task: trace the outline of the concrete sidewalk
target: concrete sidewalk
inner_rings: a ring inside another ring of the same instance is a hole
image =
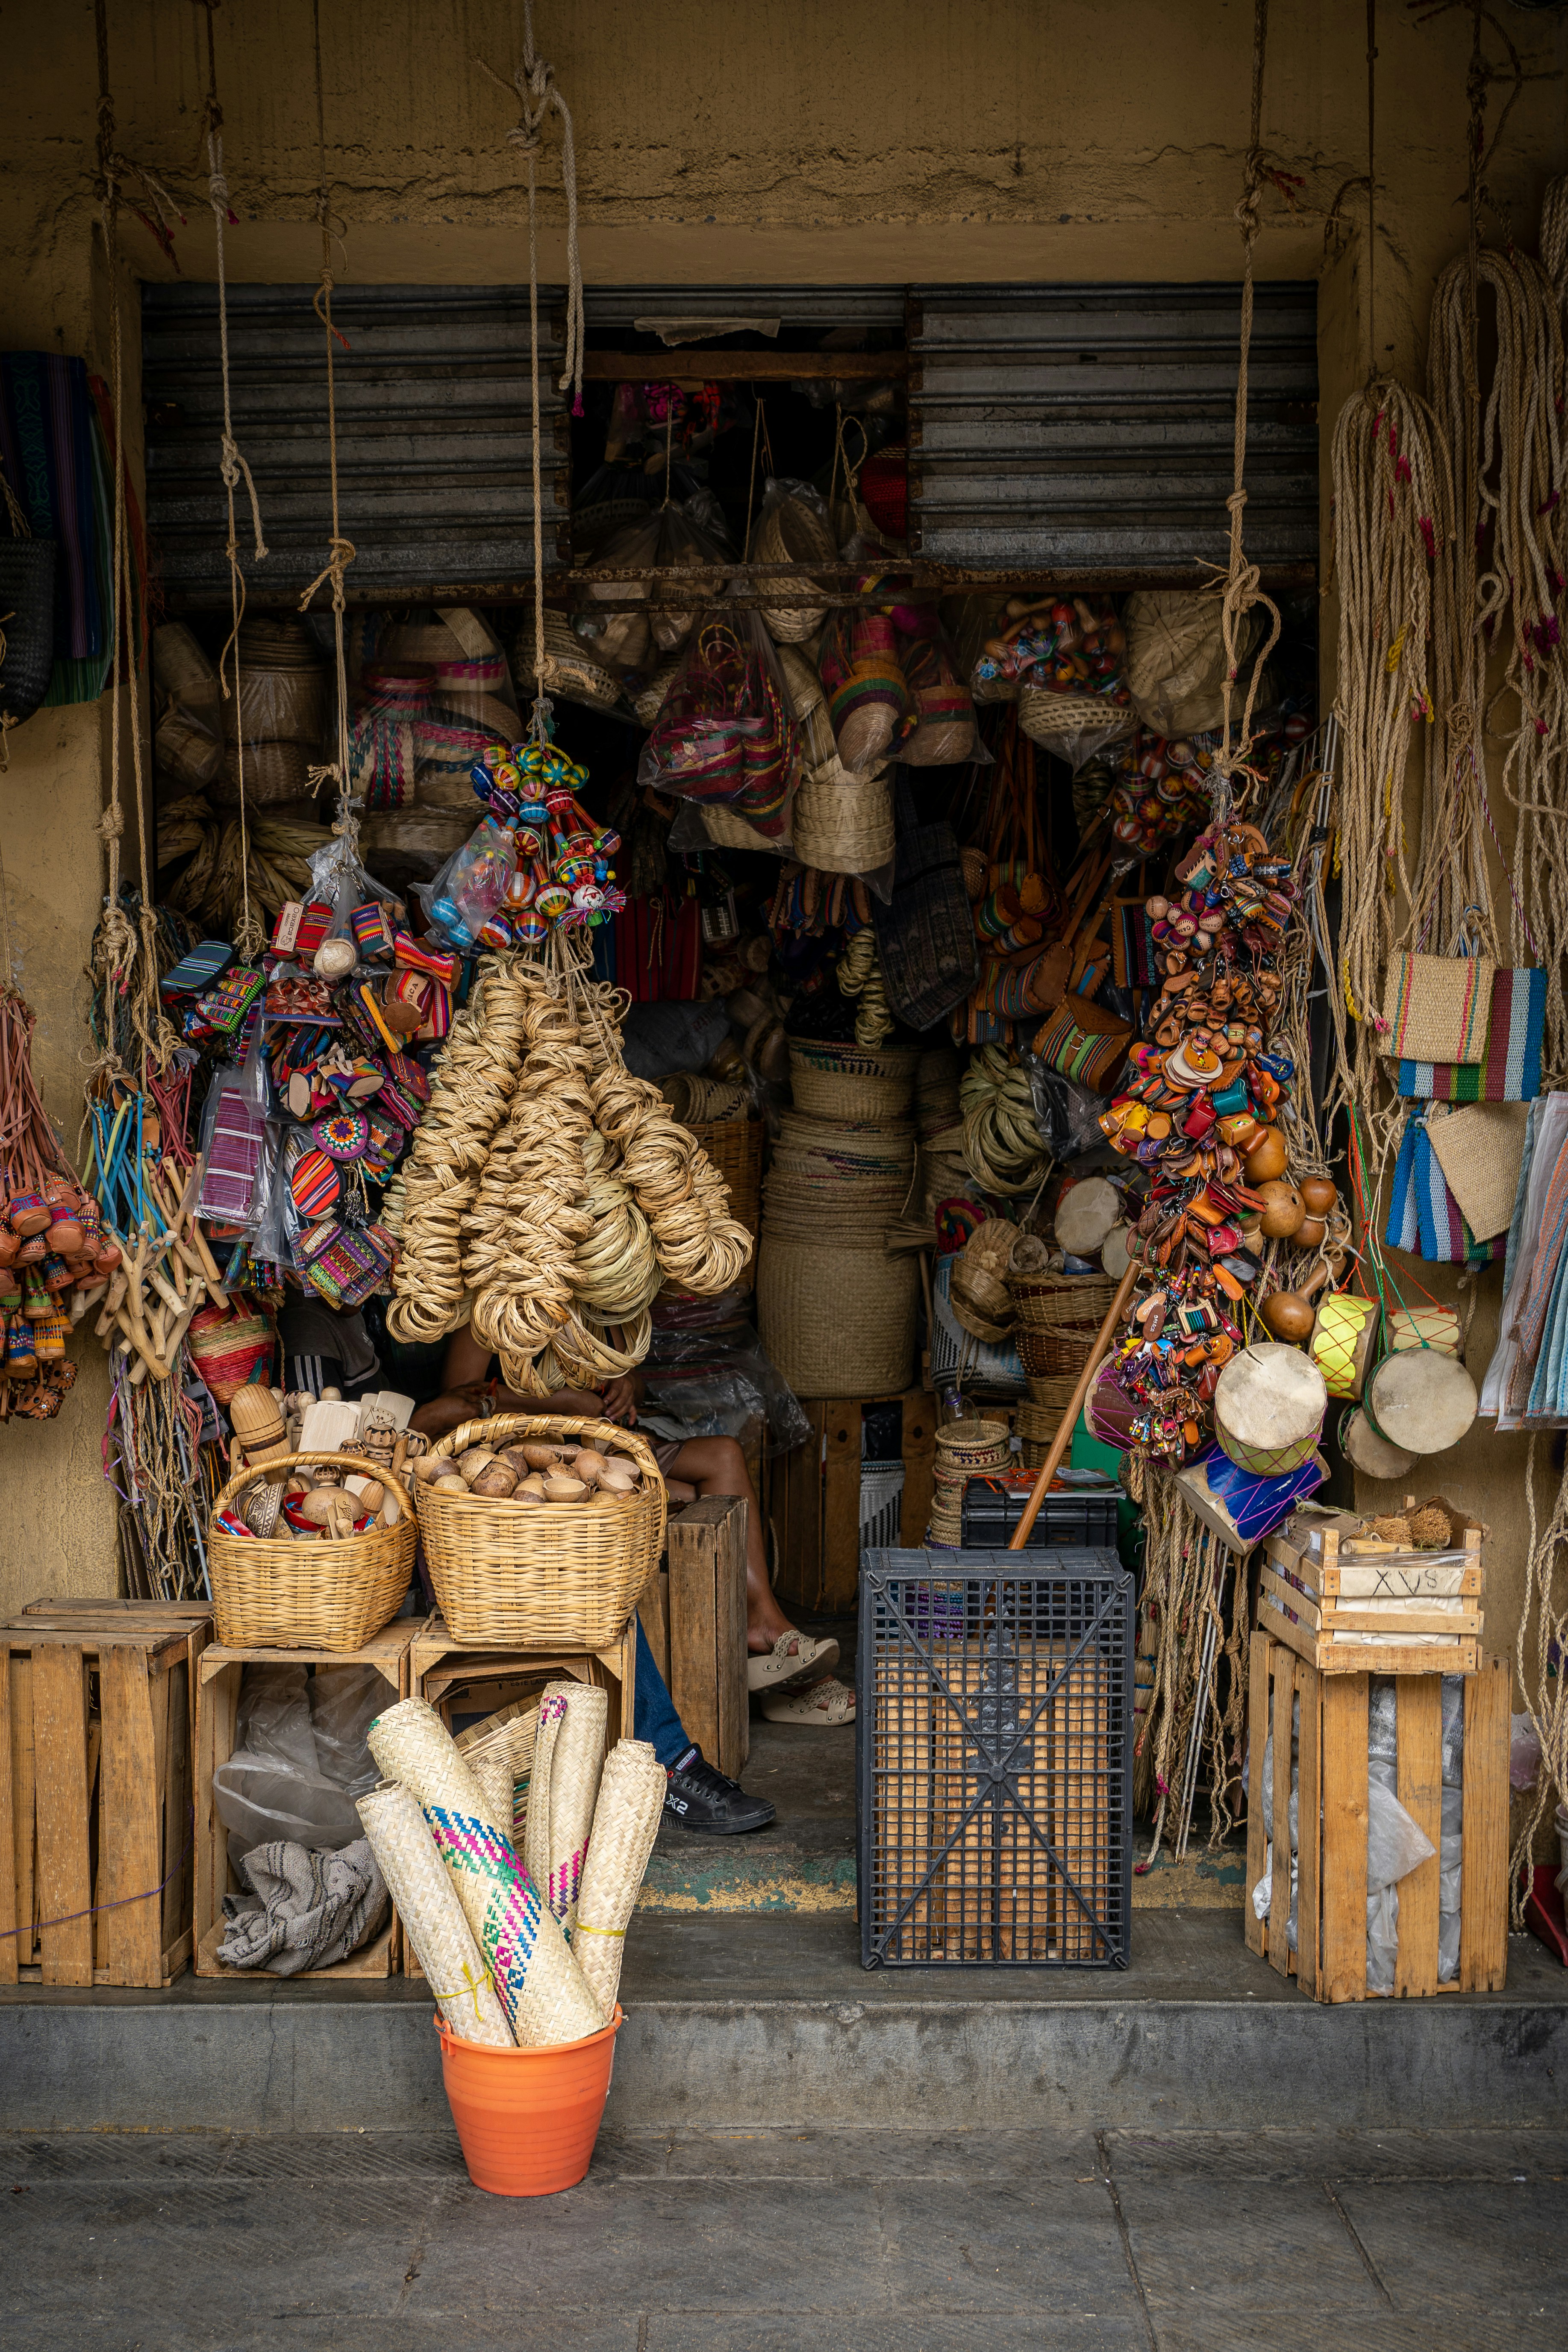
[[[537,2203],[492,2200],[468,2184],[451,2132],[304,2136],[129,2135],[0,2138],[0,2318],[8,2352],[459,2352],[470,2347],[586,2352],[1015,2352],[1060,2346],[1207,2352],[1327,2346],[1379,2352],[1484,2352],[1560,2339],[1568,2296],[1568,2132],[1203,2133],[841,2128],[605,2135],[582,2188]]]

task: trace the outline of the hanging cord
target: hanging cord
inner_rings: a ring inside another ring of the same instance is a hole
[[[30,540],[33,536],[29,521],[10,484],[5,469],[4,459],[0,455],[0,489],[4,494],[13,537],[18,540]],[[0,775],[9,770],[8,734],[13,727],[21,723],[5,711],[0,709]],[[16,618],[15,610],[0,614],[0,669],[4,668],[6,648],[5,624]],[[7,946],[5,978],[8,984],[11,975],[10,958]]]
[[[1279,608],[1262,591],[1258,568],[1245,560],[1243,543],[1249,353],[1253,318],[1253,253],[1259,229],[1259,195],[1264,178],[1271,179],[1289,202],[1295,178],[1269,163],[1261,143],[1261,110],[1268,28],[1268,0],[1255,0],[1249,143],[1244,163],[1244,191],[1235,215],[1241,232],[1244,259],[1238,370],[1235,411],[1233,488],[1226,501],[1230,519],[1228,560],[1222,586],[1222,631],[1226,656],[1222,695],[1222,741],[1208,777],[1215,819],[1222,822],[1246,801],[1254,775],[1247,763],[1252,746],[1252,718],[1259,675],[1281,632]],[[1232,696],[1243,648],[1241,625],[1247,613],[1260,604],[1271,617],[1270,633],[1252,667],[1237,735],[1233,742],[1231,723]],[[1238,794],[1236,779],[1244,779]]]
[[[521,119],[507,134],[508,143],[522,149],[530,157],[531,247],[532,236],[532,159],[540,148],[542,122],[552,109],[560,116],[563,129],[562,164],[566,206],[568,289],[563,370],[557,389],[573,393],[573,413],[581,416],[583,357],[584,345],[584,296],[578,242],[578,213],[573,121],[569,107],[555,83],[553,67],[538,58],[534,44],[531,0],[524,0],[524,56],[510,84],[478,56],[473,59],[499,88],[514,89],[522,108]]]
[[[313,791],[328,781],[335,782],[339,801],[331,830],[354,851],[357,845],[357,803],[352,801],[348,688],[344,638],[344,573],[357,552],[341,529],[335,399],[334,344],[343,340],[331,320],[331,297],[335,282],[332,266],[332,244],[342,244],[342,223],[334,227],[327,171],[319,0],[312,0],[314,66],[319,153],[317,215],[321,238],[321,277],[312,306],[325,331],[331,518],[329,562],[302,594],[299,610],[307,611],[318,588],[331,581],[333,618],[336,678],[337,756],[334,762],[306,771]]]
[[[1535,1488],[1537,1432],[1531,1432],[1525,1478],[1530,1538],[1525,1567],[1525,1587],[1516,1643],[1517,1683],[1523,1696],[1526,1713],[1541,1744],[1542,1766],[1528,1818],[1522,1819],[1510,1860],[1512,1925],[1521,1930],[1535,1838],[1553,1793],[1561,1805],[1568,1805],[1568,1599],[1554,1599],[1554,1583],[1568,1549],[1568,1471],[1564,1472],[1546,1528],[1538,1535]],[[1534,1660],[1529,1660],[1529,1633],[1533,1620]]]
[[[227,500],[226,553],[231,586],[231,631],[219,656],[218,672],[222,697],[236,703],[236,775],[237,783],[242,908],[235,945],[243,960],[248,961],[259,954],[265,936],[250,908],[248,883],[249,856],[243,716],[240,693],[239,638],[247,592],[237,545],[236,490],[242,477],[248,495],[257,561],[268,558],[254,478],[234,436],[231,403],[225,242],[226,226],[235,221],[223,166],[222,109],[217,97],[214,16],[220,0],[197,0],[205,8],[208,87],[204,110],[204,131],[207,152],[209,201],[215,222],[223,403],[223,424],[219,468]],[[226,672],[232,653],[234,676],[232,691]]]
[[[110,288],[113,440],[113,509],[110,758],[109,803],[98,824],[107,850],[109,887],[95,949],[95,966],[106,994],[129,998],[133,1033],[141,1045],[143,1084],[150,1067],[164,1070],[178,1041],[159,1003],[155,961],[157,919],[153,900],[140,719],[138,645],[128,523],[123,400],[123,352],[118,233],[121,183],[129,172],[157,191],[157,184],[117,152],[109,68],[106,0],[94,0],[99,82],[97,147],[99,191]],[[121,801],[121,674],[122,649],[129,706],[129,730],[135,792],[142,894],[137,926],[134,930],[121,901],[121,845],[125,824]],[[119,1075],[121,1066],[111,1042],[98,1066],[106,1075]]]

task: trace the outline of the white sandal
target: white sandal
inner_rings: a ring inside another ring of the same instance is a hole
[[[748,1690],[753,1694],[777,1691],[809,1677],[814,1680],[821,1678],[838,1660],[838,1643],[832,1639],[820,1640],[791,1628],[778,1637],[771,1652],[747,1656]]]
[[[764,1698],[761,1710],[766,1721],[832,1727],[853,1725],[856,1720],[856,1698],[853,1690],[830,1675],[805,1688]]]

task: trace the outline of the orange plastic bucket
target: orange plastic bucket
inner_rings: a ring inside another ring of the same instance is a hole
[[[454,2034],[437,2012],[434,2021],[440,2034],[444,2083],[468,2170],[476,2187],[500,2196],[542,2196],[559,2192],[579,2183],[587,2172],[602,2119],[613,2067],[614,2042],[624,2018],[618,2005],[610,2023],[590,2036],[567,2044],[539,2048],[496,2048],[473,2043]]]

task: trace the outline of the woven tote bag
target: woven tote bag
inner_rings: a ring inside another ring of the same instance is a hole
[[[895,793],[897,839],[893,895],[887,908],[873,898],[873,920],[888,1002],[897,1016],[917,1031],[930,1028],[968,996],[978,978],[979,966],[973,917],[953,828],[945,823],[918,824],[910,787],[900,780]]]
[[[1484,1059],[1478,1062],[1423,1060],[1407,1055],[1399,1061],[1397,1090],[1402,1097],[1457,1102],[1527,1102],[1540,1096],[1542,1047],[1547,977],[1544,969],[1496,967],[1491,982],[1489,1018]]]
[[[1432,1063],[1480,1064],[1486,1061],[1493,977],[1497,968],[1491,959],[1480,955],[1443,957],[1398,952],[1390,959],[1384,1016],[1388,1034],[1382,1050],[1395,1059]]]

